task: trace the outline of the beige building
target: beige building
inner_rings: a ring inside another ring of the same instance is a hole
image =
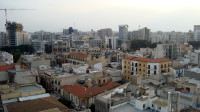
[[[149,58],[142,58],[131,56],[129,57],[127,57],[123,59],[122,64],[122,68],[123,78],[126,80],[130,81],[133,79],[131,78],[134,74],[135,75],[139,74],[143,80],[144,77],[145,78],[150,77],[156,75],[161,75],[162,73],[166,73],[170,72],[170,69],[172,61],[170,59],[162,58],[153,59]]]

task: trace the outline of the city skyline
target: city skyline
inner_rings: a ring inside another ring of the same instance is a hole
[[[73,1],[65,0],[53,1],[45,0],[41,1],[37,0],[28,0],[30,1],[22,0],[5,0],[7,1],[0,0],[0,8],[13,9],[20,9],[24,8],[31,9],[35,9],[37,10],[23,11],[7,11],[8,15],[8,21],[16,21],[17,23],[21,23],[24,27],[24,31],[32,32],[42,30],[53,32],[61,32],[63,28],[67,28],[71,26],[80,31],[89,31],[92,29],[96,30],[104,28],[110,28],[114,31],[118,31],[118,25],[126,24],[129,25],[129,31],[136,30],[139,28],[139,24],[141,27],[147,27],[151,29],[151,31],[180,31],[185,32],[189,30],[193,30],[193,26],[199,23],[200,16],[198,16],[200,9],[198,5],[200,1],[196,0],[170,0],[166,1],[162,0],[125,0],[122,1],[118,0],[103,0],[99,1],[95,0],[83,0],[85,1],[77,0]],[[0,21],[0,31],[5,31],[5,15],[4,11],[0,11],[1,18]]]

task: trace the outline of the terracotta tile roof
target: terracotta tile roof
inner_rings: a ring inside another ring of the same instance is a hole
[[[138,57],[133,56],[128,56],[130,57],[126,57],[123,59],[133,60],[133,59]]]
[[[156,63],[169,61],[173,61],[171,59],[163,58],[158,58],[154,59],[150,58],[136,58],[132,60],[137,61],[147,62]]]
[[[93,87],[88,88],[83,86],[79,84],[69,85],[62,86],[62,88],[63,88],[65,92],[71,92],[69,93],[76,95],[74,96],[83,97],[90,97],[95,96],[101,93],[102,93],[107,90],[113,89],[115,87],[119,86],[120,84],[110,81],[107,82],[107,83],[100,87],[95,86]]]
[[[6,71],[11,70],[15,70],[15,65],[16,65],[18,64],[14,64],[12,65],[8,65],[0,66],[0,71]],[[28,70],[29,68],[23,65],[21,65],[21,68]]]
[[[68,55],[78,56],[87,58],[89,56],[86,54],[80,53],[72,52]]]
[[[3,65],[5,66],[0,66],[0,71],[4,71],[13,70],[15,69],[15,65]]]
[[[171,59],[163,58],[158,58],[154,59],[150,58],[146,58],[140,57],[130,56],[123,59],[126,59],[136,61],[148,62],[155,63],[164,62],[169,61],[173,61]]]
[[[107,50],[107,48],[100,48],[100,50]]]
[[[9,104],[6,105],[6,107],[8,111],[9,112],[37,112],[51,109],[56,108],[57,108],[62,111],[67,110],[69,109],[54,98],[50,97],[45,97],[47,98],[40,98],[38,99],[25,101],[21,102],[17,102]]]

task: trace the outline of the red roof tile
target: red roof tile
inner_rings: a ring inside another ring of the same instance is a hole
[[[100,48],[100,50],[106,50],[108,48]]]
[[[130,56],[123,59],[126,59],[136,61],[148,62],[155,63],[164,62],[169,61],[173,61],[171,59],[163,58],[158,58],[154,59],[150,58],[146,58],[140,57]]]
[[[69,85],[62,86],[62,89],[63,87],[64,91],[69,92],[72,94],[76,95],[74,96],[83,97],[91,97],[99,94],[102,93],[107,90],[113,89],[115,87],[119,86],[120,84],[110,81],[107,82],[107,83],[100,87],[96,87],[96,86],[88,88],[83,86],[79,84]]]
[[[162,62],[171,61],[171,59],[163,58],[158,58],[154,59],[150,58],[136,58],[132,60],[136,61],[149,62],[153,63],[157,63]]]
[[[80,53],[72,52],[69,54],[75,56],[86,57],[87,59],[88,55],[86,54]]]
[[[15,65],[17,64],[12,64],[14,65],[8,65],[0,66],[0,71],[6,71],[11,70],[15,70]],[[21,68],[23,68],[27,70],[29,69],[29,68],[23,65],[21,65]]]
[[[13,70],[15,69],[15,65],[3,65],[5,66],[0,66],[0,71],[4,71]]]
[[[128,56],[130,57],[125,57],[124,59],[132,60],[133,59],[138,57],[132,56]]]

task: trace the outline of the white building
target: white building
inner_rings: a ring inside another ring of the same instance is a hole
[[[113,49],[117,49],[118,43],[118,37],[106,37],[106,43],[108,48]]]
[[[149,108],[153,109],[159,112],[168,112],[168,105],[167,101],[162,100],[164,99],[159,99],[158,97],[154,97],[142,96],[142,97],[136,100],[135,103],[135,107],[138,109],[143,111]]]
[[[46,41],[43,41],[33,40],[31,43],[36,52],[45,52],[45,47]]]
[[[119,40],[123,41],[121,42],[124,43],[128,41],[128,25],[119,25]]]
[[[6,52],[4,52],[0,51],[0,62],[4,62],[4,63],[9,65],[13,63],[13,55]]]
[[[157,46],[154,50],[155,59],[156,58],[162,58],[175,59],[179,58],[181,55],[181,48],[179,44],[157,44]]]

